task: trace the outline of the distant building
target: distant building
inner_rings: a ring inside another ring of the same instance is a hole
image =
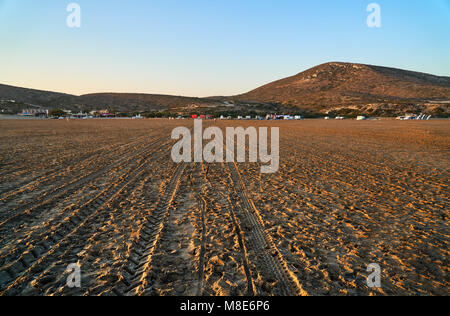
[[[103,118],[112,118],[116,117],[116,115],[111,113],[102,113],[99,115]]]
[[[106,109],[104,110],[102,110],[96,111],[99,116],[103,118],[112,118],[116,117],[116,114],[111,113],[110,110]]]
[[[35,109],[24,109],[20,115],[25,116],[32,116],[43,117],[47,117],[49,113],[49,110],[47,109],[43,109],[37,108],[39,109],[33,108]]]

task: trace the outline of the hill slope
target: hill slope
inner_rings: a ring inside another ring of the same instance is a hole
[[[338,106],[351,106],[366,105],[370,103],[397,103],[420,102],[426,100],[435,100],[450,99],[450,77],[440,77],[427,74],[391,68],[359,64],[334,62],[320,65],[291,77],[273,82],[249,92],[235,97],[236,99],[278,103],[279,104],[317,111],[328,109]]]
[[[111,108],[119,112],[145,111],[158,110],[164,110],[188,107],[193,105],[202,106],[209,106],[222,103],[219,101],[210,99],[189,97],[149,94],[117,93],[104,93],[90,94],[78,96],[60,93],[38,90],[17,87],[0,84],[0,100],[15,100],[16,104],[8,103],[12,106],[26,108],[32,105],[48,108],[57,108],[77,110],[90,109],[98,109]]]
[[[67,102],[76,96],[74,96],[67,94],[24,88],[5,85],[0,84],[0,100],[15,100],[16,102],[33,104],[38,105],[42,105],[48,103],[63,102]]]
[[[287,112],[302,111],[312,113],[330,113],[354,115],[360,114],[389,116],[412,112],[422,112],[434,115],[445,116],[450,115],[450,77],[442,77],[421,73],[391,68],[359,64],[334,62],[320,65],[290,77],[273,82],[242,95],[227,97],[198,98],[177,96],[148,94],[103,93],[78,96],[66,94],[0,85],[0,105],[8,110],[15,111],[34,105],[49,108],[57,108],[77,110],[110,108],[120,112],[138,112],[160,110],[169,110],[180,113],[187,113],[198,108],[202,112],[226,111],[245,112],[249,110],[263,112]],[[5,102],[1,100],[15,100],[16,102]]]

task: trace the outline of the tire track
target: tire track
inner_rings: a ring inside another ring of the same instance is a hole
[[[83,185],[100,177],[109,171],[125,163],[126,164],[133,160],[133,159],[142,155],[147,155],[152,152],[153,148],[152,147],[160,141],[158,140],[149,145],[147,149],[142,148],[141,150],[131,156],[125,156],[115,161],[103,169],[84,175],[68,184],[66,184],[49,192],[44,200],[39,203],[32,202],[8,212],[9,217],[0,222],[0,229],[7,224],[22,217],[33,216],[32,212],[35,210],[43,210],[50,207],[56,203],[60,197],[69,195]]]
[[[267,279],[275,281],[274,288],[275,295],[285,296],[308,295],[302,288],[298,280],[293,272],[291,272],[285,260],[282,255],[276,247],[271,237],[265,231],[262,219],[254,204],[249,197],[245,186],[235,163],[227,163],[233,185],[238,198],[242,206],[234,208],[239,211],[238,217],[247,221],[251,228],[251,230],[244,233],[248,236],[249,248],[255,251],[260,271]]]
[[[117,296],[131,295],[143,295],[147,288],[147,277],[150,270],[154,252],[158,243],[160,242],[164,222],[177,193],[180,183],[180,179],[186,167],[185,162],[177,165],[176,169],[169,182],[161,195],[156,207],[143,225],[140,233],[140,237],[132,251],[124,268],[123,274],[129,274],[121,279],[121,283],[112,290]]]
[[[199,257],[198,276],[198,281],[197,296],[203,296],[204,288],[204,275],[205,265],[206,243],[206,220],[207,202],[205,198],[203,197],[207,195],[207,187],[203,186],[201,193],[197,195],[198,208],[200,211],[201,226],[202,230],[201,235],[201,244]],[[207,176],[208,172],[208,168],[205,169],[205,164],[201,162],[201,172],[203,176],[206,185],[211,187],[211,184]]]
[[[220,191],[207,179],[207,170],[205,173],[205,178],[211,186],[214,191],[218,191],[221,196],[227,201],[227,205],[232,222],[235,232],[236,237],[238,241],[239,246],[243,263],[244,270],[247,281],[247,296],[256,296],[256,290],[251,273],[248,255],[247,249],[245,245],[244,238],[244,234],[242,229],[237,219],[237,218],[230,195]],[[225,166],[222,162],[222,170],[225,170]]]
[[[68,262],[82,262],[82,269],[90,274],[97,269],[91,265],[99,265],[89,260],[89,258],[99,258],[98,247],[100,247],[98,243],[107,243],[104,247],[108,247],[108,237],[105,237],[103,230],[97,228],[106,226],[105,221],[110,221],[112,217],[119,216],[124,213],[125,203],[132,205],[131,201],[136,194],[143,193],[144,187],[153,181],[154,176],[153,167],[160,162],[155,161],[145,168],[145,173],[141,174],[136,180],[134,184],[127,187],[120,194],[120,198],[116,199],[100,212],[99,212],[90,220],[90,224],[83,231],[79,231],[66,241],[61,247],[64,251],[51,264],[51,266],[35,278],[33,278],[32,285],[40,290],[45,290],[45,295],[75,295],[100,295],[98,294],[92,294],[97,290],[85,282],[89,280],[93,281],[91,276],[83,281],[83,289],[73,289],[67,288],[66,281],[66,275],[62,271]],[[51,288],[46,288],[46,279],[50,276],[58,276]],[[81,259],[80,254],[80,249],[85,253]],[[124,225],[124,221],[116,223],[116,225]],[[108,226],[114,226],[114,223],[108,223]],[[126,216],[132,215],[128,211]],[[113,232],[115,228],[111,228]]]
[[[25,179],[21,181],[12,189],[7,189],[0,193],[2,196],[0,199],[1,202],[11,194],[17,195],[14,191],[18,191],[22,192],[24,188],[31,186],[34,183],[42,180],[46,181],[46,177],[54,177],[59,174],[64,174],[64,169],[75,165],[83,161],[94,159],[96,155],[103,153],[112,153],[109,151],[117,151],[127,147],[130,151],[134,145],[141,143],[145,143],[145,138],[155,136],[158,134],[152,134],[148,136],[140,136],[135,138],[134,140],[118,146],[116,145],[106,145],[98,149],[90,150],[90,151],[79,156],[77,152],[66,154],[57,159],[64,162],[60,164],[52,164],[50,168],[46,169],[46,171],[30,179]],[[0,179],[9,174],[16,172],[16,171],[7,170],[0,178]],[[19,165],[16,160],[12,165]],[[22,167],[23,170],[27,169],[29,171],[29,167]],[[38,168],[42,166],[38,165],[33,167]],[[25,164],[25,161],[21,162]]]
[[[146,141],[138,140],[131,143],[122,145],[117,147],[113,145],[105,146],[100,149],[88,153],[57,166],[31,179],[26,179],[20,182],[12,189],[1,192],[0,202],[5,203],[10,200],[17,195],[33,189],[38,186],[42,185],[53,180],[56,177],[60,177],[68,172],[64,171],[68,167],[87,161],[94,159],[96,154],[106,152],[113,156],[117,154],[123,155],[132,150],[133,150],[133,146],[144,143]],[[120,152],[124,147],[130,147],[124,153]],[[109,151],[113,147],[113,152]]]
[[[41,240],[48,239],[48,233],[53,234],[61,227],[65,225],[72,220],[73,216],[75,216],[79,213],[81,208],[92,203],[98,204],[95,200],[108,193],[108,190],[113,190],[124,181],[126,180],[126,175],[130,172],[126,168],[121,174],[117,175],[115,180],[104,189],[97,193],[94,197],[87,200],[81,206],[74,210],[74,206],[69,206],[42,226],[37,226],[37,228],[28,232],[27,237],[23,239],[16,245],[14,249],[10,251],[9,257],[25,252],[33,240]],[[163,151],[155,157],[152,156],[155,152],[150,153],[143,159],[144,163],[147,161],[155,162],[165,153],[164,148],[167,145],[164,145],[159,149]],[[3,254],[0,258],[3,261],[8,261],[7,256]],[[39,230],[45,230],[44,232],[39,234]],[[67,212],[71,212],[67,216]]]
[[[413,192],[408,192],[406,188],[397,184],[393,183],[386,182],[380,181],[380,179],[372,174],[350,166],[347,164],[349,163],[344,161],[349,159],[349,158],[339,154],[333,152],[334,160],[328,156],[321,155],[308,150],[308,153],[316,158],[323,163],[325,162],[334,166],[335,169],[341,171],[345,171],[350,174],[358,174],[360,179],[369,179],[375,183],[381,188],[385,185],[390,191],[397,192],[405,196],[420,201],[424,199]],[[425,201],[429,206],[434,208],[445,209],[445,207],[439,203],[433,202]],[[391,175],[395,178],[396,177],[396,173],[392,168],[388,167]],[[428,183],[430,185],[435,183],[427,182],[422,176],[421,180],[424,185]],[[352,158],[351,160],[356,161],[358,165],[361,161],[358,159]],[[338,179],[334,179],[336,181],[343,182]],[[370,165],[370,162],[365,164]],[[444,183],[443,186],[447,187]]]
[[[65,169],[81,162],[81,161],[85,162],[91,158],[94,160],[92,163],[96,162],[94,157],[90,157],[87,159],[77,159],[69,164],[66,164],[62,167],[57,169],[62,169],[63,171],[59,173],[60,170],[53,172],[51,171],[47,173],[47,172],[38,176],[27,184],[17,189],[11,190],[9,194],[4,196],[0,198],[0,202],[6,203],[10,200],[15,196],[19,194],[24,193],[28,190],[33,190],[38,187],[50,181],[54,180],[55,177],[62,177],[67,173],[63,170]],[[119,156],[123,156],[128,154],[132,152],[135,148],[145,144],[145,141],[137,141],[129,145],[123,145],[118,147],[112,152],[107,151],[110,157]],[[93,171],[88,173],[84,172],[84,175],[67,183],[62,178],[59,182],[63,184],[60,188],[69,185],[74,182],[95,172]],[[124,147],[129,147],[123,152],[119,151]],[[59,189],[58,187],[53,190]],[[111,164],[115,162],[113,160]],[[68,173],[67,176],[71,176]]]
[[[334,157],[338,157],[342,164],[348,165],[348,161],[352,161],[355,163],[352,165],[356,165],[360,166],[365,165],[368,167],[360,169],[367,170],[386,170],[390,174],[399,176],[402,180],[405,175],[404,171],[399,172],[395,169],[396,167],[389,166],[392,164],[387,162],[381,163],[377,163],[370,160],[364,159],[360,159],[361,155],[349,153],[344,153],[335,151],[331,153]],[[416,174],[417,179],[425,185],[430,185],[432,186],[436,184],[434,181],[429,181],[425,178]],[[286,134],[291,137],[288,138],[294,148],[297,146],[292,143],[292,139],[295,139],[296,134]],[[376,145],[375,152],[382,149],[384,147]],[[447,189],[448,186],[442,183]],[[311,152],[311,153],[317,156],[319,155]],[[394,159],[394,157],[389,157],[390,159]],[[323,159],[323,157],[320,158]]]
[[[73,213],[67,221],[58,225],[59,229],[55,229],[44,237],[41,242],[34,246],[26,252],[21,254],[19,258],[14,262],[5,267],[0,271],[6,271],[12,279],[8,285],[0,285],[0,295],[4,295],[15,286],[25,283],[36,270],[39,270],[39,266],[43,265],[43,262],[49,258],[61,245],[65,241],[87,224],[96,214],[105,209],[128,187],[138,179],[145,171],[145,167],[152,161],[155,161],[160,157],[149,157],[126,177],[118,183],[112,183],[95,197],[90,200]]]
[[[202,233],[201,234],[202,237],[201,242],[199,266],[198,281],[197,296],[202,296],[203,294],[204,271],[205,262],[206,240],[206,232],[205,215],[207,206],[207,202],[206,201],[203,197],[199,196],[198,199],[198,207],[201,212]]]
[[[246,248],[243,235],[245,235],[238,221],[234,210],[232,206],[233,205],[230,197],[228,195],[228,205],[232,219],[241,252],[243,260],[245,274],[247,279],[247,295],[252,296],[256,296],[256,289],[251,274],[247,248]]]

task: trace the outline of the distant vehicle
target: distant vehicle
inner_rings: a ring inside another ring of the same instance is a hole
[[[326,116],[328,117],[323,118],[326,120],[330,120],[330,117]]]
[[[362,121],[367,120],[367,117],[363,116],[358,116],[357,119],[358,121]]]
[[[345,120],[345,117],[339,116],[338,116],[334,119],[339,120]]]
[[[295,118],[295,120],[301,120],[304,118],[301,116],[297,115],[293,118]]]
[[[431,115],[421,114],[417,116],[417,115],[412,114],[408,114],[404,116],[400,116],[395,119],[399,120],[403,120],[401,121],[410,120],[427,120],[431,119],[432,116]]]

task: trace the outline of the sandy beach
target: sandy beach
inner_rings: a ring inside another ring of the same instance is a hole
[[[0,295],[161,295],[166,296],[283,295],[448,295],[450,287],[449,272],[449,191],[450,125],[448,120],[399,122],[393,120],[371,121],[335,121],[315,120],[293,121],[208,121],[205,126],[280,127],[280,168],[276,174],[261,174],[259,163],[173,163],[169,153],[175,141],[170,139],[172,130],[181,125],[192,127],[192,120],[0,120]],[[372,263],[380,264],[382,288],[368,288],[366,267]],[[80,289],[67,287],[67,265],[79,263],[82,277]]]

